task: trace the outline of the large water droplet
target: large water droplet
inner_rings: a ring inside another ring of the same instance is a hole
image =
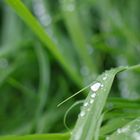
[[[90,87],[93,92],[94,92],[98,91],[101,86],[101,83],[98,82],[94,84]]]

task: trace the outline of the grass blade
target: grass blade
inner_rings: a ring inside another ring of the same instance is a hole
[[[98,122],[104,107],[110,90],[115,76],[118,73],[125,70],[132,70],[140,68],[140,65],[134,65],[136,66],[126,67],[120,67],[107,71],[101,75],[97,77],[97,79],[95,83],[91,86],[91,90],[85,101],[83,105],[76,124],[72,135],[71,140],[93,140],[96,135],[97,124]]]
[[[122,140],[138,140],[140,137],[140,126],[139,128],[140,124],[140,117],[136,119],[128,123],[128,124],[121,128],[117,129],[117,131],[113,133],[109,138],[108,136],[108,140],[119,140],[117,139]]]
[[[80,81],[80,79],[78,75],[75,71],[69,64],[65,59],[61,53],[60,52],[58,48],[53,41],[41,26],[39,23],[26,7],[22,2],[23,1],[17,0],[5,0],[8,5],[13,8],[16,12],[23,20],[32,30],[37,36],[45,45],[51,52],[59,62],[66,71],[74,81],[75,83],[79,85]]]
[[[82,62],[83,59],[84,65],[86,65],[92,73],[96,75],[97,71],[97,67],[95,67],[91,56],[89,53],[88,49],[88,45],[87,41],[86,36],[85,36],[82,28],[80,19],[76,10],[76,1],[74,0],[60,0],[60,3],[64,20],[66,24],[68,31],[76,49],[79,56]]]
[[[114,79],[115,75],[119,72],[126,69],[126,67],[118,67],[120,68],[112,69],[109,71],[107,71],[98,77],[95,83],[91,87],[93,91],[90,91],[89,95],[88,96],[85,101],[80,114],[77,121],[76,125],[74,129],[73,134],[71,138],[71,140],[91,140],[94,138],[95,134],[95,132],[98,120],[100,117],[105,104],[107,98],[112,84]],[[94,94],[93,92],[94,90]]]

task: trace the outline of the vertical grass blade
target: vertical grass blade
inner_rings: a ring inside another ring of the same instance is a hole
[[[92,74],[96,74],[97,70],[96,72],[96,67],[94,65],[92,58],[89,53],[87,40],[82,29],[82,26],[80,22],[80,19],[76,10],[76,1],[74,0],[60,0],[60,1],[62,12],[64,19],[65,22],[69,33],[71,38],[72,38],[72,40],[79,56],[79,57],[84,64],[85,65],[87,66]]]

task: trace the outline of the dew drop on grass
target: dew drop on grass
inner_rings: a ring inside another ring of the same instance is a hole
[[[95,98],[96,97],[96,93],[92,93],[94,94],[91,94],[91,98]]]
[[[86,114],[85,113],[83,110],[80,114],[81,118],[82,117]]]
[[[119,127],[117,130],[118,135],[119,134],[121,133],[121,129]]]
[[[90,102],[91,105],[94,101],[94,99],[91,99]]]
[[[88,106],[88,102],[85,102],[84,105],[85,107]]]
[[[98,82],[94,84],[90,87],[93,92],[94,92],[98,91],[101,86],[101,83]]]
[[[107,78],[107,76],[104,76],[103,78],[104,82]]]

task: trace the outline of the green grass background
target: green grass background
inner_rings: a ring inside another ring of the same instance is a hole
[[[65,99],[94,81],[96,77],[106,70],[113,67],[124,66],[129,66],[139,64],[140,56],[140,37],[139,18],[140,20],[139,7],[140,1],[138,0],[81,0],[2,0],[0,3],[0,136],[11,135],[28,135],[20,139],[35,139],[33,134],[44,134],[39,138],[36,135],[36,139],[50,139],[50,140],[69,139],[69,134],[63,123],[63,117],[68,108],[74,103],[80,100],[85,99],[88,94],[88,90],[81,93],[58,108],[57,105]],[[120,73],[115,80],[108,99],[105,105],[102,105],[104,114],[100,125],[99,136],[97,139],[104,139],[109,135],[113,133],[112,140],[115,140],[115,131],[119,128],[125,126],[130,123],[133,127],[133,122],[129,122],[140,116],[140,92],[140,68],[135,69],[137,70],[124,72]],[[72,131],[75,126],[77,117],[80,110],[78,105],[70,111],[67,117],[67,124]],[[9,136],[0,138],[4,140],[15,139],[14,136]],[[113,83],[106,85],[109,87]],[[95,111],[99,112],[98,107]],[[56,133],[51,135],[49,133]]]

